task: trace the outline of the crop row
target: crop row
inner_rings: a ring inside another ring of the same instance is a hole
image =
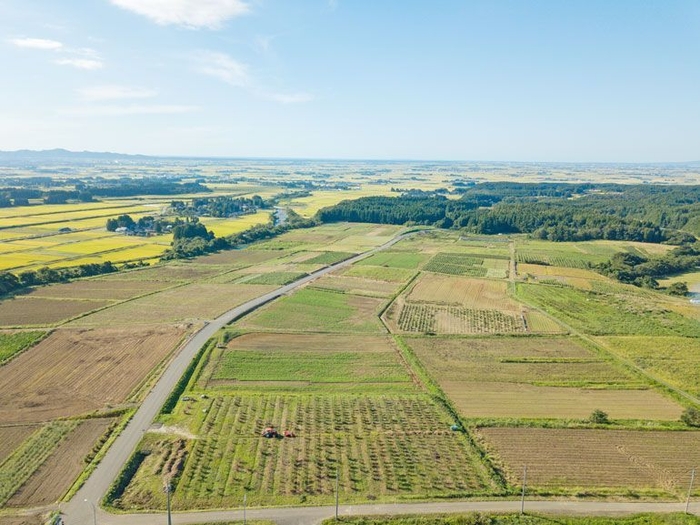
[[[78,425],[76,421],[69,422],[53,422],[43,427],[30,436],[21,446],[0,465],[0,506],[4,505],[10,498],[30,477],[51,454],[60,441],[72,430]]]
[[[410,332],[465,333],[503,333],[526,332],[526,327],[522,317],[502,312],[498,310],[472,309],[454,306],[405,303],[399,316],[398,325],[402,331]]]

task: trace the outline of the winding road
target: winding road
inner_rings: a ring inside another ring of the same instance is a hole
[[[93,521],[93,505],[97,506],[124,465],[138,445],[144,433],[151,425],[173,388],[201,347],[221,328],[265,304],[339,268],[345,267],[390,247],[413,233],[408,232],[397,236],[380,246],[358,255],[312,273],[307,276],[234,308],[208,323],[185,342],[174,359],[169,364],[126,427],[112,445],[103,459],[84,485],[68,503],[61,506],[66,525],[91,525]],[[121,523],[131,523],[129,516],[121,516]],[[106,517],[107,513],[99,512]],[[105,519],[99,521],[107,523]]]
[[[151,425],[171,391],[203,344],[221,328],[265,304],[302,286],[332,271],[355,263],[395,244],[414,233],[410,232],[399,235],[383,245],[346,260],[313,273],[301,279],[234,308],[207,324],[186,341],[147,396],[127,426],[113,444],[102,461],[83,486],[69,502],[61,505],[64,525],[151,525],[155,523],[167,523],[164,514],[111,514],[99,509],[98,505],[123,466],[136,448],[144,433]],[[464,512],[520,512],[521,501],[504,500],[474,501],[473,500],[420,503],[344,505],[339,506],[339,515],[386,515]],[[645,512],[684,512],[686,503],[672,502],[542,501],[534,500],[525,502],[525,511],[533,512],[575,515],[609,515]],[[250,508],[245,514],[249,520],[270,520],[282,525],[299,525],[316,524],[335,515],[335,507],[304,507],[282,508]],[[174,513],[172,522],[176,525],[243,520],[243,509],[232,510]],[[692,503],[689,512],[700,515],[700,503]]]

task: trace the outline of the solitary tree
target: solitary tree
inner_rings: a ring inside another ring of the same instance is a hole
[[[607,413],[599,409],[595,409],[590,415],[589,420],[591,423],[600,424],[609,424],[610,422],[609,417]]]

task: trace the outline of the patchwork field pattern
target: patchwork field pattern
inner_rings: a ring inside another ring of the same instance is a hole
[[[223,396],[209,400],[205,417],[194,431],[198,438],[186,445],[189,452],[172,502],[176,509],[221,508],[240,505],[245,490],[251,505],[308,503],[329,504],[333,499],[336,467],[339,469],[339,487],[344,501],[363,500],[369,495],[384,499],[425,494],[437,495],[481,491],[486,485],[462,435],[449,431],[450,420],[425,396],[376,397],[358,396],[288,396],[271,394],[254,396]],[[159,470],[159,453],[147,455],[138,473],[118,503],[121,508],[160,508],[164,505]],[[259,434],[268,425],[295,432],[296,438],[264,439]]]
[[[164,326],[135,329],[100,328],[92,330],[78,329],[58,329],[38,344],[0,368],[0,397],[5,401],[0,407],[0,421],[7,423],[33,423],[60,417],[69,417],[104,408],[109,403],[115,404],[122,403],[150,372],[157,365],[172,351],[184,335],[183,328]],[[47,371],[46,362],[52,363],[52,367]]]
[[[486,428],[478,430],[488,448],[500,456],[507,471],[509,480],[515,487],[522,483],[522,465],[528,465],[527,475],[528,487],[540,491],[567,486],[574,493],[580,490],[589,491],[597,489],[624,489],[649,490],[677,496],[683,495],[687,492],[691,469],[700,463],[700,432],[674,432],[573,429],[509,428]],[[696,487],[695,494],[700,493]]]

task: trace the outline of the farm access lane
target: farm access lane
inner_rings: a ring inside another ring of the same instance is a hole
[[[66,525],[93,525],[93,505],[97,506],[108,490],[111,484],[136,448],[143,435],[151,425],[173,388],[201,347],[221,328],[265,304],[339,268],[345,267],[390,247],[414,233],[407,232],[397,236],[380,246],[341,262],[324,268],[298,280],[243,304],[225,313],[208,323],[185,342],[181,349],[169,364],[129,423],[112,445],[103,459],[84,485],[69,502],[60,506]],[[130,523],[130,515],[123,515],[121,523]],[[105,518],[109,515],[100,511],[101,522],[106,522]]]

